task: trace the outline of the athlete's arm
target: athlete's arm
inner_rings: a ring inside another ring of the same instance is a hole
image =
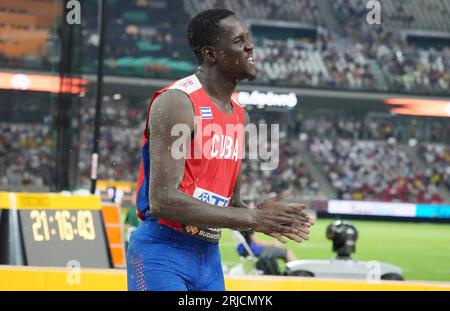
[[[183,157],[172,157],[171,150],[174,142],[179,142],[180,137],[171,135],[172,128],[176,125],[186,124],[191,134],[184,136],[183,140],[188,147],[195,128],[195,115],[190,101],[187,95],[182,92],[174,90],[168,90],[156,98],[152,105],[150,112],[149,124],[150,180],[149,195],[152,216],[162,218],[171,221],[203,227],[210,227],[240,229],[246,229],[250,228],[265,233],[277,232],[288,234],[294,234],[298,232],[297,228],[302,225],[303,207],[299,206],[289,206],[279,203],[285,198],[284,194],[265,200],[265,204],[262,208],[253,210],[238,208],[221,208],[201,201],[179,190],[179,185],[184,175],[186,150],[181,149]]]

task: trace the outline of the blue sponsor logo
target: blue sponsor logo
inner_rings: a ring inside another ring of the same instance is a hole
[[[200,188],[196,188],[194,193],[193,196],[198,199],[204,202],[214,205],[222,207],[224,207],[228,206],[229,200],[230,199],[221,196],[209,191]]]
[[[210,201],[210,197],[209,193],[205,192],[204,192],[200,194],[198,198],[199,200],[209,203]]]

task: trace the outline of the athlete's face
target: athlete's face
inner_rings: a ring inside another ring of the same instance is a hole
[[[240,19],[235,16],[230,16],[220,21],[219,25],[223,33],[218,37],[218,41],[215,46],[218,50],[217,62],[220,69],[223,73],[231,79],[238,81],[246,79],[251,80],[255,79],[256,75],[256,69],[253,57],[253,51],[254,47],[249,32]]]

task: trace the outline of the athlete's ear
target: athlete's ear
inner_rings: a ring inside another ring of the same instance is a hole
[[[205,62],[208,63],[212,63],[210,64],[216,63],[218,56],[218,50],[215,48],[211,46],[205,46],[201,48],[201,51]]]

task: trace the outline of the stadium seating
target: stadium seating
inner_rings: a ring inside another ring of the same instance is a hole
[[[314,36],[299,33],[295,38],[273,38],[255,37],[256,48],[255,53],[259,74],[253,83],[302,87],[401,92],[412,92],[426,94],[450,94],[450,48],[439,46],[416,46],[406,40],[403,30],[450,31],[448,20],[450,3],[443,0],[428,1],[424,0],[398,1],[391,0],[383,2],[383,23],[379,25],[369,25],[364,18],[367,13],[366,1],[361,0],[339,1],[329,1],[334,17],[325,14],[313,0],[267,0],[263,1],[245,0],[236,1],[216,0],[176,0],[168,2],[142,1],[112,1],[108,3],[107,14],[105,57],[105,73],[115,75],[175,79],[195,70],[196,62],[187,44],[185,32],[188,19],[201,10],[214,7],[224,7],[236,11],[250,23],[257,21],[275,22],[280,21],[304,25],[315,30]],[[27,50],[18,42],[13,46],[1,41],[0,67],[27,67],[31,69],[51,69],[48,51],[52,51],[52,29],[55,25],[45,21],[49,14],[58,14],[52,1],[44,1],[48,7],[45,12],[28,0],[13,1],[5,0],[0,7],[0,24],[11,26],[25,22],[47,32],[47,36],[35,33],[33,46]],[[98,41],[96,3],[88,1],[83,3],[83,72],[95,73]],[[325,16],[336,19],[340,29],[329,29],[324,20]],[[26,13],[15,19],[11,7]]]
[[[404,30],[450,31],[449,17],[450,3],[444,0],[383,1],[383,25],[370,25],[365,22],[366,0],[345,0],[327,1],[340,29],[329,29],[322,11],[313,0],[251,0],[229,1],[224,0],[116,1],[108,2],[105,53],[105,73],[111,75],[175,79],[192,73],[196,67],[196,61],[186,42],[186,25],[190,18],[200,10],[220,6],[236,11],[249,22],[260,21],[272,26],[280,21],[297,25],[301,29],[313,29],[314,35],[304,35],[301,30],[296,37],[254,35],[255,48],[254,55],[259,76],[253,83],[260,85],[325,88],[348,90],[388,91],[399,93],[450,94],[450,48],[438,46],[417,46],[405,39]],[[417,120],[394,118],[390,116],[375,117],[333,114],[310,115],[300,120],[298,136],[303,134],[309,148],[308,153],[322,169],[328,181],[341,198],[428,202],[440,202],[444,199],[443,186],[450,190],[449,147],[442,145],[446,128],[441,122],[425,120],[419,128]],[[51,65],[49,53],[56,28],[54,21],[62,8],[50,1],[14,0],[4,0],[0,5],[0,66],[50,70]],[[47,125],[31,123],[1,123],[0,148],[2,155],[1,169],[7,173],[0,177],[0,185],[24,186],[31,184],[49,186],[54,142]],[[140,144],[146,104],[134,105],[105,100],[103,109],[100,154],[99,178],[136,181],[140,157]],[[261,159],[244,161],[243,194],[249,201],[262,193],[291,189],[298,197],[313,198],[321,195],[318,181],[305,163],[305,157],[295,144],[283,142],[280,147],[280,165],[275,171],[260,171]],[[79,130],[79,186],[89,187],[91,142],[94,108],[93,103],[83,100]],[[85,1],[83,5],[83,72],[95,73],[98,44],[96,1]],[[426,165],[425,170],[406,150],[409,138],[419,141],[417,155]]]
[[[254,160],[249,158],[243,162],[242,187],[241,195],[244,200],[252,201],[257,199],[270,193],[278,193],[285,190],[289,191],[293,197],[301,197],[305,199],[316,199],[324,194],[319,191],[319,185],[312,177],[301,155],[299,150],[288,141],[280,143],[279,150],[280,157],[278,167],[274,170],[263,170],[261,159]]]
[[[450,14],[448,1],[443,0],[425,1],[420,0],[406,1],[383,1],[382,21],[381,25],[371,25],[366,22],[366,1],[359,0],[341,1],[332,1],[338,20],[344,25],[346,36],[355,42],[361,43],[367,47],[365,53],[367,58],[372,60],[380,67],[389,89],[396,92],[410,92],[432,94],[444,94],[449,93],[450,85],[450,49],[436,44],[436,47],[422,47],[408,42],[404,34],[398,29],[442,31],[450,31],[449,18]]]
[[[450,149],[448,145],[438,144],[425,144],[420,147],[419,152],[420,157],[424,160],[427,166],[428,175],[429,175],[434,184],[445,186],[450,192]]]
[[[51,180],[51,172],[55,161],[52,147],[54,142],[50,134],[48,126],[41,124],[22,124],[0,123],[0,157],[3,161],[0,161],[0,170],[2,173],[0,176],[0,186],[3,187],[7,186],[27,189],[29,187],[36,186],[41,187],[49,185]]]
[[[445,0],[418,0],[408,1],[386,0],[382,2],[383,14],[382,12],[383,24],[392,28],[400,28],[445,31],[450,31],[450,24],[447,19],[450,15],[450,3]],[[331,2],[335,9],[340,20],[349,20],[351,16],[355,20],[366,15],[366,7],[367,1],[363,0],[336,0]]]
[[[431,203],[442,203],[444,199],[440,194],[435,180],[417,168],[404,150],[397,145],[381,141],[353,141],[337,139],[333,141],[326,139],[313,139],[309,144],[310,151],[315,158],[323,167],[331,183],[338,191],[338,197],[341,199],[389,201]]]
[[[251,0],[226,1],[208,0],[184,0],[184,6],[186,10],[191,16],[200,11],[217,7],[223,7],[238,13],[248,19],[261,20],[283,20],[307,23],[317,25],[321,23],[321,18],[316,3],[312,0],[267,0],[263,1]]]
[[[418,155],[426,165],[423,169],[407,151],[408,133],[414,135],[409,122],[402,123],[398,120],[390,120],[344,114],[334,114],[334,118],[325,113],[304,118],[300,130],[309,147],[306,151],[327,178],[339,198],[428,203],[441,203],[446,199],[442,192],[442,187],[450,188],[450,149],[446,145],[434,143],[423,143],[418,149]],[[0,179],[0,186],[16,186],[24,188],[31,186],[47,186],[51,183],[49,173],[54,160],[53,149],[54,143],[47,124],[23,124],[1,123],[0,145],[1,167],[6,173]],[[146,111],[117,100],[105,100],[103,110],[100,147],[99,179],[136,181],[140,160],[140,146]],[[243,161],[242,196],[244,200],[252,200],[284,190],[290,190],[293,197],[312,200],[325,197],[319,183],[306,164],[304,151],[300,151],[299,144],[282,138],[279,151],[280,157],[276,170],[261,170],[262,159],[247,159]],[[87,189],[90,184],[90,162],[94,112],[94,104],[89,101],[83,101],[81,113],[78,170],[78,186]],[[426,123],[422,132],[430,134],[418,137],[431,141],[439,138],[438,125]]]

